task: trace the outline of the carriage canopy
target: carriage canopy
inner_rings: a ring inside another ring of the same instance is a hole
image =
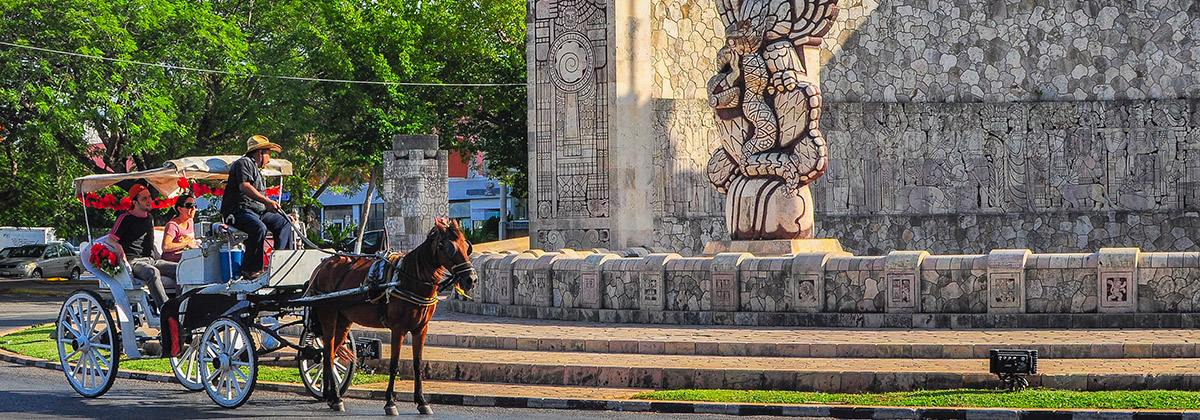
[[[167,161],[160,168],[137,172],[90,175],[74,179],[75,192],[78,196],[110,186],[124,180],[144,178],[166,197],[174,197],[179,191],[178,182],[179,178],[198,179],[227,179],[229,165],[242,156],[236,155],[186,157]],[[292,165],[288,160],[272,158],[262,173],[266,177],[292,175]]]

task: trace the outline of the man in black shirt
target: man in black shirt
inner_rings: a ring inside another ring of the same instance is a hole
[[[162,272],[175,273],[178,263],[158,259],[155,255],[153,226],[154,222],[149,212],[154,203],[149,191],[144,185],[136,184],[129,191],[133,206],[131,210],[119,216],[110,233],[100,240],[110,247],[119,258],[127,260],[132,270],[132,277],[148,286],[156,305],[161,306],[167,299],[162,279]]]
[[[265,136],[256,135],[248,139],[246,154],[231,164],[221,205],[222,217],[227,220],[232,217],[233,221],[232,225],[249,236],[245,242],[245,253],[242,260],[241,273],[243,278],[252,279],[261,275],[263,271],[263,246],[268,230],[273,233],[275,240],[274,249],[293,249],[293,230],[290,220],[279,213],[280,205],[265,195],[265,183],[261,171],[269,163],[272,151],[278,152],[282,150],[281,146],[270,142]]]

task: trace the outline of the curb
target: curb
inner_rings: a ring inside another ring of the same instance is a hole
[[[584,399],[566,399],[531,397],[509,397],[427,393],[426,397],[432,404],[508,408],[536,408],[646,412],[685,414],[717,414],[747,416],[771,416],[849,419],[900,419],[1035,420],[1200,420],[1200,411],[1170,411],[1015,409],[889,407],[732,403]],[[0,350],[0,360],[44,369],[61,370],[61,365],[57,362],[30,359],[6,350]],[[136,371],[118,371],[118,378],[133,379],[164,383],[177,382],[173,375]],[[309,395],[303,385],[260,381],[256,385],[266,390]],[[352,388],[346,393],[348,398],[379,400],[385,399],[386,391]],[[412,395],[410,392],[397,392],[398,396]],[[6,334],[17,330],[0,332]]]
[[[25,288],[0,288],[0,294],[28,294],[48,296],[69,296],[71,292],[59,292],[55,291]]]

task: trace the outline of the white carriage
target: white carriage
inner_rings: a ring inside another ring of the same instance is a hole
[[[99,279],[100,289],[108,291],[110,297],[93,290],[78,290],[64,302],[57,321],[57,345],[62,368],[72,388],[85,397],[99,397],[109,390],[117,375],[120,359],[135,359],[169,357],[176,378],[189,390],[204,390],[217,404],[231,409],[245,403],[255,388],[259,355],[288,347],[296,350],[303,382],[313,396],[320,398],[322,369],[319,334],[310,328],[306,306],[296,303],[312,273],[329,251],[316,249],[273,250],[266,273],[256,279],[226,279],[224,273],[236,273],[231,269],[222,270],[221,252],[237,246],[245,235],[230,229],[217,228],[215,237],[206,238],[201,248],[184,250],[179,263],[176,294],[164,307],[163,316],[151,310],[148,292],[131,277],[131,269],[126,261],[114,277],[89,262],[92,246],[105,246],[92,241],[79,251],[83,266]],[[79,196],[131,179],[144,179],[170,198],[179,192],[178,179],[226,179],[228,167],[238,156],[187,157],[166,162],[162,168],[134,173],[93,175],[75,179],[75,190]],[[336,360],[334,376],[342,395],[349,387],[355,370],[354,363]],[[268,179],[291,174],[291,163],[274,158],[263,172]],[[284,327],[299,326],[299,339],[292,340],[279,334]],[[353,339],[347,339],[347,347],[353,347]]]

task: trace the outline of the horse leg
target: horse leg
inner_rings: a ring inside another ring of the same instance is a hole
[[[338,392],[338,384],[335,384],[332,361],[337,354],[338,344],[343,340],[338,340],[339,315],[336,310],[322,309],[318,313],[321,320],[323,348],[322,367],[322,388],[323,400],[327,402],[330,408],[340,412],[346,410]],[[346,330],[342,330],[343,338]]]
[[[394,416],[399,414],[395,403],[394,384],[398,368],[399,353],[404,339],[405,332],[398,329],[391,329],[391,349],[389,371],[389,385],[387,389],[386,395],[385,414]]]
[[[412,343],[414,380],[414,400],[418,407],[419,414],[433,414],[432,410],[425,398],[423,394],[422,385],[422,354],[428,326],[427,323],[419,332],[414,331]]]

